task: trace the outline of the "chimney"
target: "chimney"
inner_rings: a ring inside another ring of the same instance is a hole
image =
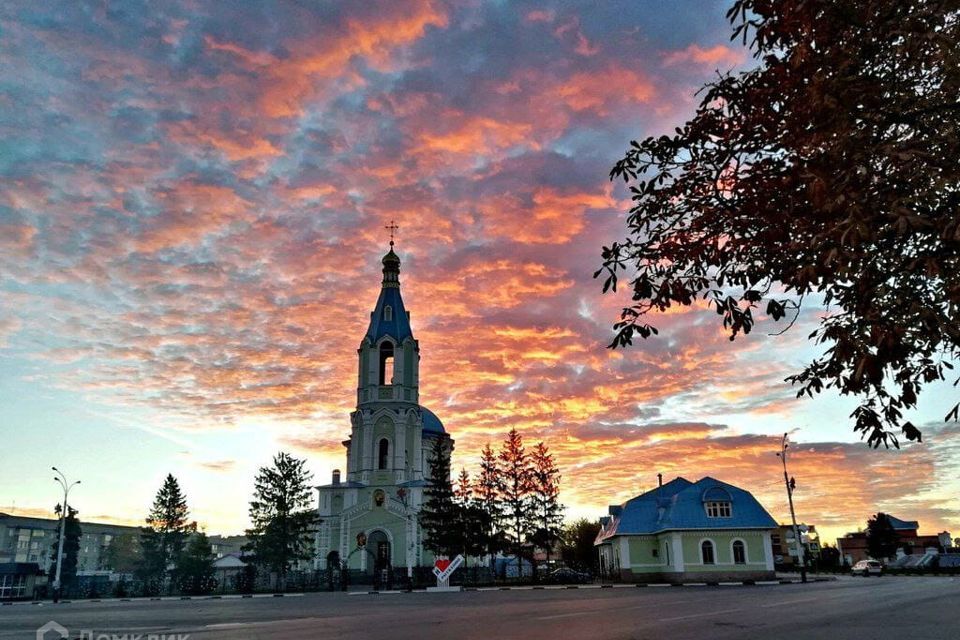
[[[661,487],[662,487],[662,473],[658,473],[657,475],[658,479],[658,488]]]
[[[334,469],[332,473],[332,485],[339,485],[341,482],[341,471],[338,469]]]

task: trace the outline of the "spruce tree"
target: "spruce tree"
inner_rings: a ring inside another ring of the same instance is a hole
[[[446,444],[442,439],[438,438],[434,440],[429,461],[430,477],[424,493],[425,500],[419,514],[420,524],[424,532],[424,547],[437,555],[453,556],[463,549],[463,526],[461,509],[455,500],[455,496],[450,477],[450,462]]]
[[[534,522],[532,508],[533,472],[530,462],[530,458],[524,447],[522,437],[514,427],[508,434],[502,445],[498,458],[501,481],[500,485],[503,508],[502,516],[503,530],[510,548],[516,556],[518,569],[518,577],[522,577],[522,560],[525,542],[534,529]]]
[[[459,504],[465,506],[469,505],[473,497],[473,484],[469,474],[466,468],[461,468],[456,487],[454,491],[455,498]]]
[[[189,512],[185,496],[181,490],[178,482],[172,474],[168,474],[156,496],[146,521],[147,527],[141,528],[142,563],[138,573],[148,593],[155,593],[160,589],[171,571],[175,569],[190,533],[195,530],[195,524],[189,523],[187,519]]]
[[[311,474],[305,469],[305,462],[282,452],[274,456],[272,467],[262,467],[255,480],[255,490],[253,499],[250,503],[249,515],[253,526],[245,532],[250,542],[243,548],[254,553],[254,563],[276,573],[278,587],[285,588],[286,576],[292,562],[310,559],[313,533],[318,518],[312,505]]]
[[[77,517],[78,511],[72,508],[68,508],[68,513],[63,526],[64,530],[63,565],[61,572],[61,592],[70,592],[75,585],[78,566],[78,558],[82,533],[80,523]],[[52,561],[48,574],[51,584],[56,575],[60,536],[60,529],[58,525],[55,538],[51,548]],[[55,509],[56,514],[62,514],[62,506],[58,504]]]
[[[214,564],[215,557],[207,535],[203,532],[199,532],[191,537],[184,551],[181,555],[177,567],[177,576],[180,588],[183,593],[194,595],[199,595],[210,593],[215,586],[214,573]]]
[[[474,487],[475,503],[482,512],[482,518],[484,525],[481,535],[481,541],[483,552],[487,554],[491,563],[496,553],[505,548],[504,539],[499,526],[502,520],[503,511],[501,501],[503,478],[500,476],[498,458],[488,443],[481,452],[480,471]]]
[[[475,490],[475,486],[467,470],[462,467],[454,493],[456,504],[460,512],[461,524],[460,528],[462,548],[461,552],[466,558],[483,556],[487,549],[487,536],[491,526],[490,518],[483,508]]]
[[[532,500],[536,522],[531,541],[537,546],[545,550],[547,563],[549,564],[552,548],[559,541],[563,525],[563,506],[559,502],[559,494],[561,475],[548,448],[543,442],[539,442],[534,448],[531,454],[532,476]]]

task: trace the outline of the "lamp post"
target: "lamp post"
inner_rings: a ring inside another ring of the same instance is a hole
[[[58,602],[60,597],[61,585],[61,577],[63,553],[65,533],[65,522],[69,512],[68,495],[71,488],[76,485],[80,484],[80,480],[70,483],[61,471],[54,467],[51,469],[58,475],[53,478],[63,488],[64,492],[63,506],[61,514],[60,531],[58,546],[56,571],[53,588],[54,590],[54,602]]]
[[[796,519],[792,497],[792,493],[796,482],[788,477],[786,463],[788,443],[788,435],[786,432],[782,438],[781,451],[776,454],[781,459],[783,466],[785,486],[787,490],[789,507],[791,515],[796,547],[797,547],[798,561],[800,565],[801,579],[803,583],[807,582],[804,548],[800,536],[799,530]]]

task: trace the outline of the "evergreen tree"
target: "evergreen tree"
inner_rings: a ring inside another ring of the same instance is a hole
[[[457,484],[454,491],[454,496],[458,503],[464,506],[469,505],[473,497],[473,484],[469,474],[466,468],[462,468],[458,477]]]
[[[147,527],[141,528],[142,561],[138,575],[144,582],[147,593],[156,593],[163,585],[171,569],[175,568],[191,531],[195,531],[195,523],[187,522],[188,510],[186,499],[176,479],[172,474],[168,474],[156,496],[149,514],[146,519]]]
[[[78,557],[82,532],[80,523],[77,517],[78,511],[72,508],[68,508],[68,513],[63,526],[64,532],[63,561],[63,567],[61,571],[61,592],[68,592],[75,586],[78,564]],[[51,548],[51,555],[52,561],[48,574],[49,579],[52,583],[56,576],[60,536],[60,528],[58,525],[55,538]],[[57,514],[62,516],[62,506],[58,504],[54,509]]]
[[[502,520],[502,528],[510,548],[516,556],[518,568],[518,576],[522,576],[522,559],[525,542],[534,529],[532,514],[533,471],[530,462],[530,458],[524,447],[522,437],[514,427],[508,434],[502,445],[498,458],[501,481],[500,487],[503,507]]]
[[[444,555],[451,557],[463,549],[463,532],[462,511],[456,500],[450,477],[450,460],[445,442],[438,437],[434,441],[429,460],[430,478],[424,493],[425,499],[419,514],[420,523],[424,533],[424,547],[437,555]]]
[[[177,564],[177,577],[181,591],[187,594],[196,595],[210,593],[215,585],[213,565],[215,558],[211,545],[207,536],[204,532],[199,532],[191,537]]]
[[[462,468],[457,483],[454,496],[461,515],[462,552],[465,558],[482,556],[487,550],[487,536],[492,527],[491,520],[481,503],[475,490],[475,486],[466,469]]]
[[[563,524],[563,505],[559,504],[560,473],[548,448],[542,441],[534,447],[530,457],[532,469],[532,493],[533,515],[535,519],[535,527],[530,540],[536,546],[545,550],[548,565],[553,547],[560,540]]]
[[[311,503],[312,491],[309,482],[312,476],[305,468],[305,462],[282,452],[273,457],[273,467],[262,467],[256,477],[254,497],[250,504],[249,514],[253,526],[245,532],[251,542],[243,548],[254,553],[254,563],[269,569],[276,574],[278,587],[284,588],[289,567],[292,562],[309,559],[313,532],[318,518]]]
[[[505,541],[499,526],[503,517],[503,511],[501,500],[503,485],[503,479],[500,474],[498,458],[488,443],[481,452],[480,472],[474,487],[475,502],[482,512],[481,518],[485,524],[481,534],[481,544],[483,548],[483,552],[487,554],[492,562],[495,554],[505,548]]]
[[[874,517],[868,520],[867,533],[867,549],[870,556],[875,559],[880,560],[892,557],[896,554],[898,537],[891,521],[886,513],[877,513]]]

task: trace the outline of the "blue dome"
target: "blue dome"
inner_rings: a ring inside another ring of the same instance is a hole
[[[446,433],[443,425],[441,421],[433,412],[426,408],[421,406],[423,426],[423,433],[445,434]]]

